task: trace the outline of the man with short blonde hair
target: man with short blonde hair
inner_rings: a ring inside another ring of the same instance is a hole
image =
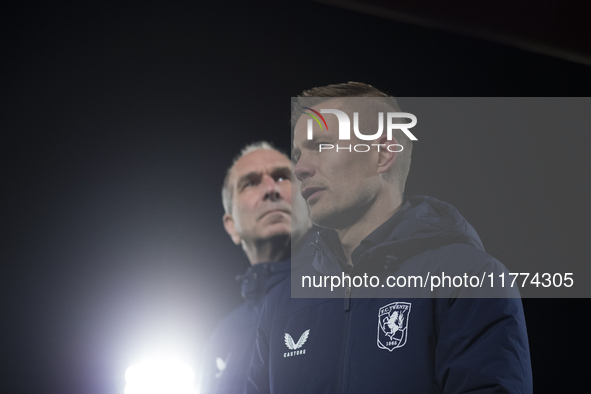
[[[532,393],[532,378],[526,327],[521,301],[516,289],[490,289],[487,281],[483,287],[446,288],[433,293],[427,286],[411,286],[429,275],[450,275],[456,278],[495,276],[500,272],[509,275],[501,263],[486,253],[476,232],[454,207],[432,197],[403,195],[404,183],[410,162],[410,147],[401,134],[389,139],[375,132],[375,121],[362,135],[376,136],[372,142],[357,136],[340,139],[341,119],[335,117],[374,116],[393,102],[368,84],[348,83],[312,89],[297,100],[294,121],[292,162],[313,223],[324,229],[318,233],[310,263],[292,274],[292,281],[277,285],[266,299],[259,322],[257,343],[247,388],[247,394],[350,393],[493,394]],[[369,143],[373,149],[352,150],[353,143]],[[327,114],[320,122],[311,121],[312,115]],[[344,148],[322,150],[322,146],[339,146]],[[403,150],[387,148],[396,144],[404,146]],[[329,96],[305,99],[322,93]],[[400,165],[406,166],[403,172],[395,170]],[[377,104],[380,98],[387,100],[384,104]]]

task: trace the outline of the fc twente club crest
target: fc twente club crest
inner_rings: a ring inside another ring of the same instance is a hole
[[[411,303],[403,302],[394,302],[380,308],[378,314],[378,323],[377,344],[379,348],[391,351],[397,348],[404,346],[407,340],[408,330],[408,323],[411,307]]]

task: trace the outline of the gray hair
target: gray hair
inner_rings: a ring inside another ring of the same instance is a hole
[[[401,112],[395,98],[385,93],[370,85],[357,82],[348,82],[346,83],[336,84],[312,88],[304,91],[292,103],[292,141],[293,139],[293,129],[297,121],[303,112],[302,107],[312,107],[334,98],[372,97],[377,98],[384,98],[376,105],[381,106],[387,111],[392,110],[395,112]],[[400,193],[403,194],[407,177],[410,170],[412,147],[412,141],[398,128],[393,131],[393,136],[397,141],[397,143],[403,146],[403,150],[399,154],[396,162],[388,177],[389,182],[393,180],[392,177],[396,176]]]
[[[226,214],[232,214],[232,208],[233,190],[232,185],[229,184],[230,178],[231,173],[237,161],[246,155],[255,151],[260,150],[274,150],[282,154],[286,154],[275,147],[272,143],[265,141],[261,141],[257,142],[251,143],[242,148],[239,154],[235,156],[230,167],[227,170],[226,175],[224,179],[222,190],[222,201],[224,208]]]

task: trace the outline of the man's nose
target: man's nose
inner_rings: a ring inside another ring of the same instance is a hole
[[[294,173],[300,182],[303,182],[306,178],[314,176],[315,172],[315,167],[313,164],[306,156],[302,155],[297,162],[294,167]]]
[[[269,199],[273,201],[281,199],[281,196],[278,182],[274,178],[270,176],[265,176],[264,181],[263,179],[264,185],[264,199]]]

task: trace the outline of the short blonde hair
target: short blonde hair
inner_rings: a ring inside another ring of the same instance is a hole
[[[385,93],[370,85],[358,82],[346,82],[348,83],[335,84],[313,88],[303,91],[293,103],[292,114],[292,128],[303,113],[302,107],[311,107],[334,98],[345,97],[349,98],[356,97],[365,97],[388,98],[387,102],[383,103],[387,110],[397,112],[401,112],[395,98]],[[400,194],[404,193],[405,184],[410,170],[412,147],[412,141],[399,129],[394,129],[392,135],[396,139],[397,143],[403,146],[402,152],[398,154],[397,160],[388,178],[397,177]]]

